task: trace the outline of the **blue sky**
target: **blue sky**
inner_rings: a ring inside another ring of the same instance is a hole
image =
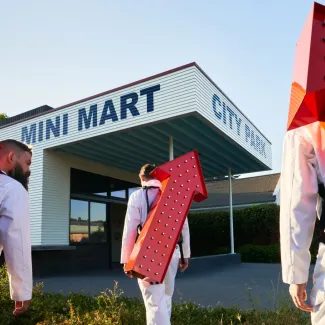
[[[281,167],[282,143],[286,125],[296,43],[313,2],[308,0],[242,1],[199,0],[157,1],[84,1],[77,0],[31,1],[2,2],[0,14],[0,38],[1,42],[0,61],[0,111],[13,115],[46,104],[56,107],[194,61],[198,63],[215,82],[272,143],[273,172],[279,172]]]

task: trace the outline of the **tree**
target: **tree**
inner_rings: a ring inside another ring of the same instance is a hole
[[[4,119],[8,118],[7,114],[3,113],[0,113],[0,120],[4,120]]]

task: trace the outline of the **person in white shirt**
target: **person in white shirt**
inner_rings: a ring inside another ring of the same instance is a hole
[[[190,238],[188,221],[186,217],[182,231],[182,235],[183,241],[182,246],[184,257],[184,263],[182,263],[180,256],[180,247],[177,245],[172,257],[170,264],[165,277],[164,283],[160,284],[153,283],[145,279],[138,279],[138,284],[140,288],[146,309],[146,315],[147,325],[171,325],[170,321],[172,308],[172,298],[174,291],[175,279],[178,268],[183,272],[187,269],[190,256]],[[145,187],[154,187],[148,189],[148,200],[149,206],[154,205],[154,200],[158,198],[159,192],[161,188],[161,182],[151,177],[150,173],[155,169],[155,165],[147,164],[141,168],[139,175],[141,182],[142,188],[134,192],[130,196],[126,214],[122,239],[121,262],[125,266],[128,262],[136,241],[138,230],[138,225],[143,225],[148,215]],[[128,277],[132,277],[131,273],[125,272]]]
[[[320,194],[320,189],[325,180],[325,132],[322,122],[317,121],[294,129],[287,132],[284,139],[280,186],[280,235],[283,282],[289,284],[289,291],[296,307],[306,312],[310,312],[313,325],[325,324],[325,246],[324,221],[325,213]],[[308,282],[311,259],[310,248],[315,229],[316,217],[320,218],[321,232],[317,258],[313,274],[313,285],[310,295],[310,300],[308,303],[306,287]]]
[[[9,140],[0,141],[0,256],[3,250],[6,263],[7,270],[9,277],[10,293],[11,299],[15,301],[14,315],[19,315],[25,313],[29,307],[32,297],[33,282],[32,273],[31,247],[30,232],[30,217],[29,206],[28,183],[31,172],[30,168],[32,157],[32,151],[30,147],[18,141],[9,139]]]

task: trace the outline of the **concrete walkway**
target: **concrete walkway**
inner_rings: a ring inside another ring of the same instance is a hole
[[[188,275],[179,273],[176,282],[174,300],[179,302],[186,301],[190,301],[204,306],[213,305],[221,305],[226,307],[237,306],[244,309],[252,307],[251,296],[254,301],[255,308],[274,308],[279,301],[279,296],[289,297],[288,292],[288,285],[282,284],[280,264],[246,264],[244,263],[239,265],[226,267],[217,269],[203,274],[193,275]],[[118,281],[118,288],[123,290],[123,296],[137,297],[141,298],[136,279],[130,279],[125,276],[121,270],[114,270],[104,273],[87,275],[83,276],[66,276],[35,279],[36,282],[43,282],[45,291],[68,293],[71,292],[80,292],[92,294],[98,294],[108,288],[112,289],[114,286],[114,281]]]

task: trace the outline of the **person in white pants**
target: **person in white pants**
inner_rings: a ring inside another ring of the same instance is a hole
[[[188,221],[186,217],[182,231],[183,241],[182,245],[184,256],[184,264],[181,263],[180,254],[180,249],[178,245],[176,247],[164,280],[163,284],[155,284],[151,283],[146,280],[138,279],[138,284],[142,294],[146,310],[146,315],[147,325],[170,325],[172,309],[172,297],[174,292],[175,280],[178,268],[178,266],[183,273],[188,266],[188,260],[190,257],[190,238]],[[139,224],[143,225],[147,218],[148,214],[146,196],[144,189],[139,189],[131,194],[129,200],[125,220],[122,239],[121,262],[125,266],[128,262],[136,241],[137,233],[137,228]],[[155,165],[147,164],[141,168],[139,175],[142,186],[150,186],[157,187],[148,189],[148,193],[149,205],[151,206],[156,198],[161,187],[161,181],[154,179],[149,174],[155,169]],[[132,277],[129,273],[125,272],[127,276]]]
[[[308,282],[311,259],[310,247],[315,229],[316,217],[320,218],[321,214],[322,202],[319,192],[319,186],[325,182],[325,130],[321,122],[317,121],[294,129],[287,132],[284,139],[280,186],[280,234],[282,275],[284,283],[290,284],[289,291],[293,301],[297,308],[311,313],[311,320],[313,325],[325,325],[325,244],[320,241],[317,259],[313,275],[313,287],[310,295],[310,299],[308,303],[306,288]]]

